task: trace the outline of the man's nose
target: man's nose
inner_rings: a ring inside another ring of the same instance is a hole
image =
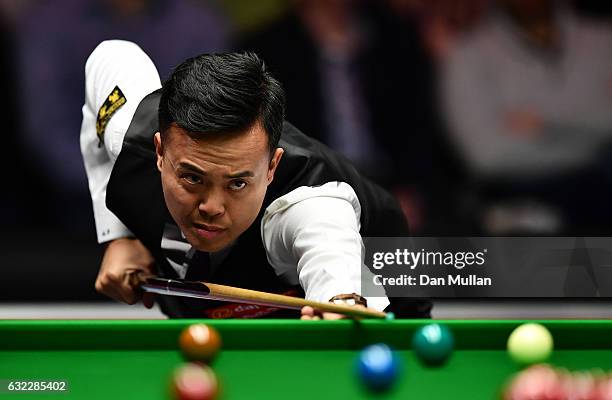
[[[201,215],[209,217],[214,217],[222,215],[225,211],[224,198],[222,190],[217,190],[213,189],[208,191],[206,195],[201,199],[198,208]]]

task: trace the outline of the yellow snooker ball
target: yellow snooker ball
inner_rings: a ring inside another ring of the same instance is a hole
[[[553,349],[553,338],[547,328],[542,325],[535,323],[527,323],[521,325],[514,330],[509,337],[507,344],[508,351],[512,359],[519,364],[531,364],[544,362],[551,354]]]

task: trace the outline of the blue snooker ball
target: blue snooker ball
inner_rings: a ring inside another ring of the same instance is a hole
[[[378,392],[388,390],[396,380],[400,371],[400,361],[388,345],[380,343],[368,346],[362,350],[357,360],[356,369],[359,379],[368,389]]]
[[[412,346],[418,358],[425,364],[431,366],[438,366],[444,364],[453,352],[454,344],[454,338],[452,333],[449,328],[444,325],[434,323],[419,328],[413,337]]]

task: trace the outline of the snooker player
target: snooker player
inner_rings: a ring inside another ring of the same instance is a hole
[[[406,236],[408,232],[405,220],[393,196],[363,177],[346,160],[284,121],[284,91],[255,54],[200,55],[182,62],[162,86],[153,62],[138,46],[130,42],[114,40],[101,43],[86,62],[86,92],[81,133],[81,146],[93,202],[98,241],[107,245],[96,282],[97,291],[132,305],[141,298],[129,277],[138,272],[166,277],[206,281],[262,291],[300,295],[312,300],[342,302],[395,312],[400,317],[429,317],[430,301],[360,296],[363,236]],[[285,310],[165,296],[157,299],[164,314],[177,318],[280,317]],[[318,318],[310,307],[302,309],[302,319]]]

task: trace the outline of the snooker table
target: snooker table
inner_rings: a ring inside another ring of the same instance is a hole
[[[167,399],[171,371],[183,361],[176,342],[183,327],[196,322],[205,322],[217,328],[224,342],[222,349],[213,366],[221,382],[223,399],[362,399],[375,397],[364,389],[353,373],[358,350],[367,344],[385,342],[398,350],[403,366],[400,379],[391,391],[375,398],[407,399],[495,399],[509,376],[520,369],[509,358],[505,350],[507,337],[516,326],[525,321],[497,320],[462,320],[434,321],[446,323],[455,334],[455,350],[448,363],[438,369],[421,366],[410,348],[411,337],[417,328],[433,321],[427,320],[302,321],[298,320],[69,320],[42,320],[32,321],[0,320],[0,378],[4,383],[0,399]],[[573,370],[612,369],[612,321],[594,320],[549,320],[540,322],[548,327],[555,339],[555,349],[549,363]],[[68,382],[68,393],[6,393],[7,379],[22,380],[64,380]]]

